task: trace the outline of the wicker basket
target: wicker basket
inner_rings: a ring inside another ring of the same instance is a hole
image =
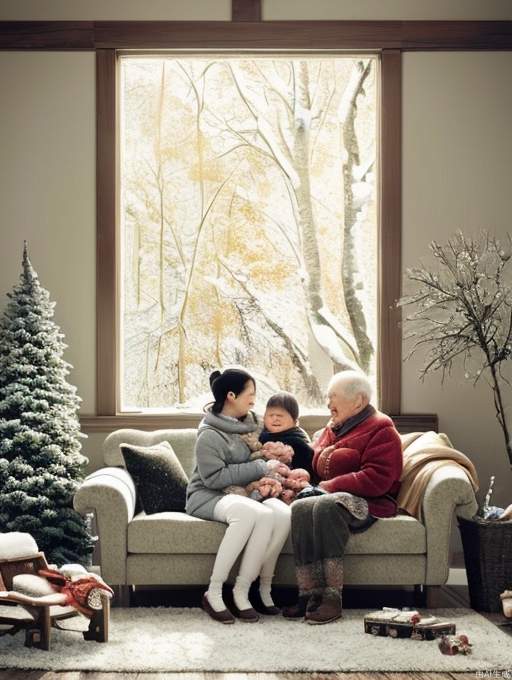
[[[502,609],[499,595],[505,590],[512,588],[512,521],[504,522],[486,521],[476,517],[470,520],[459,517],[459,527],[462,539],[468,582],[471,607],[476,610],[490,612],[500,612]]]

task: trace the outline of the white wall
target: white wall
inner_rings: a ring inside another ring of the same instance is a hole
[[[23,238],[29,239],[32,261],[57,304],[56,317],[70,345],[66,356],[75,367],[71,377],[84,401],[82,413],[94,413],[95,369],[95,202],[94,57],[92,53],[4,52],[0,54],[0,89],[4,96],[0,114],[0,204],[3,210],[0,225],[0,306],[19,274]],[[443,240],[459,227],[470,233],[484,226],[504,235],[509,228],[512,204],[511,179],[512,138],[510,131],[512,52],[420,52],[404,54],[403,159],[403,263],[405,268],[426,256],[428,243],[433,237]],[[420,359],[404,364],[402,412],[439,412],[441,429],[447,432],[456,446],[473,457],[484,483],[491,472],[498,474],[496,502],[510,502],[511,478],[489,394],[484,384],[473,390],[457,368],[442,390],[438,378],[430,378],[423,385],[416,380]],[[440,18],[481,19],[512,18],[511,2],[465,0],[440,2],[402,0],[337,2],[325,0],[266,0],[263,11],[266,19]],[[229,6],[224,0],[198,3],[114,1],[7,0],[0,5],[0,19],[91,19],[178,18],[229,19]],[[96,468],[100,463],[98,447],[103,435],[93,435],[83,448]]]
[[[65,334],[69,347],[65,358],[75,367],[69,379],[79,387],[79,393],[83,400],[83,412],[95,412],[95,114],[94,53],[0,52],[0,92],[4,93],[0,113],[0,254],[0,309],[5,305],[5,294],[19,278],[24,238],[29,242],[29,255],[42,283],[56,303],[55,318]]]
[[[414,266],[422,259],[428,263],[428,244],[432,240],[443,242],[458,229],[475,236],[484,227],[504,239],[511,230],[512,197],[511,180],[512,136],[510,132],[510,113],[512,109],[512,52],[405,53],[403,66],[403,267]],[[491,473],[497,474],[495,502],[512,503],[512,478],[506,456],[502,434],[495,417],[491,391],[484,381],[475,388],[465,380],[461,366],[457,367],[441,389],[439,377],[431,377],[422,384],[416,378],[422,361],[419,357],[404,365],[402,385],[402,408],[404,412],[437,412],[440,417],[440,429],[448,433],[456,447],[465,452],[476,462],[483,486],[487,484]],[[510,387],[504,392],[511,407]]]
[[[512,4],[509,0],[430,0],[316,0],[262,0],[263,20],[334,20],[338,19],[353,20],[465,20],[499,20],[512,19]],[[231,0],[195,0],[186,2],[182,0],[3,0],[0,4],[0,20],[229,20],[231,16]]]
[[[0,4],[0,20],[127,20],[231,20],[231,0],[142,0],[3,0]]]
[[[512,3],[508,0],[437,0],[314,0],[263,0],[263,20],[284,20],[288,19],[307,20],[472,20],[503,20],[512,18]]]

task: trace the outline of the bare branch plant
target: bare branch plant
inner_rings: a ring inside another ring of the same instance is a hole
[[[512,240],[509,234],[507,246],[502,246],[499,240],[484,231],[477,239],[467,238],[460,231],[444,245],[432,242],[430,248],[440,267],[435,273],[423,266],[406,270],[408,279],[416,285],[416,292],[401,298],[399,306],[414,306],[414,312],[403,320],[412,330],[404,337],[411,341],[408,358],[420,350],[427,349],[426,359],[420,373],[422,381],[428,373],[441,370],[443,383],[447,372],[450,375],[454,360],[462,360],[466,379],[472,380],[474,385],[483,377],[492,389],[496,417],[503,432],[509,462],[512,468],[512,448],[506,414],[504,395],[505,384],[510,385],[501,369],[512,354],[512,289],[509,265],[512,251]]]

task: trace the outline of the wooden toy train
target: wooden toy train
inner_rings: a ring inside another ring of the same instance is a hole
[[[381,610],[367,614],[364,618],[364,626],[365,632],[376,636],[388,636],[394,638],[409,638],[417,640],[433,640],[446,635],[453,635],[456,631],[455,623],[442,620],[435,616],[421,615],[416,610],[402,610],[395,608],[385,607]]]

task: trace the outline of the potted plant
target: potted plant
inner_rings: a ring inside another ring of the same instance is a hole
[[[497,419],[503,434],[506,454],[512,469],[512,447],[503,396],[505,380],[501,370],[502,364],[512,356],[512,291],[510,271],[512,241],[509,235],[507,246],[502,246],[498,239],[484,231],[477,239],[465,237],[460,231],[444,245],[432,241],[430,248],[438,266],[432,271],[423,266],[407,269],[407,277],[417,287],[412,293],[399,299],[398,306],[413,306],[413,312],[403,320],[409,330],[405,337],[411,344],[407,358],[420,350],[426,349],[426,359],[419,376],[423,379],[430,373],[441,371],[441,382],[450,374],[454,361],[463,361],[465,379],[475,385],[484,375],[491,389]],[[512,522],[506,515],[500,523],[498,509],[489,510],[490,491],[483,506],[472,520],[459,519],[465,557],[471,603],[475,609],[497,611],[501,609],[499,593],[512,584]]]

